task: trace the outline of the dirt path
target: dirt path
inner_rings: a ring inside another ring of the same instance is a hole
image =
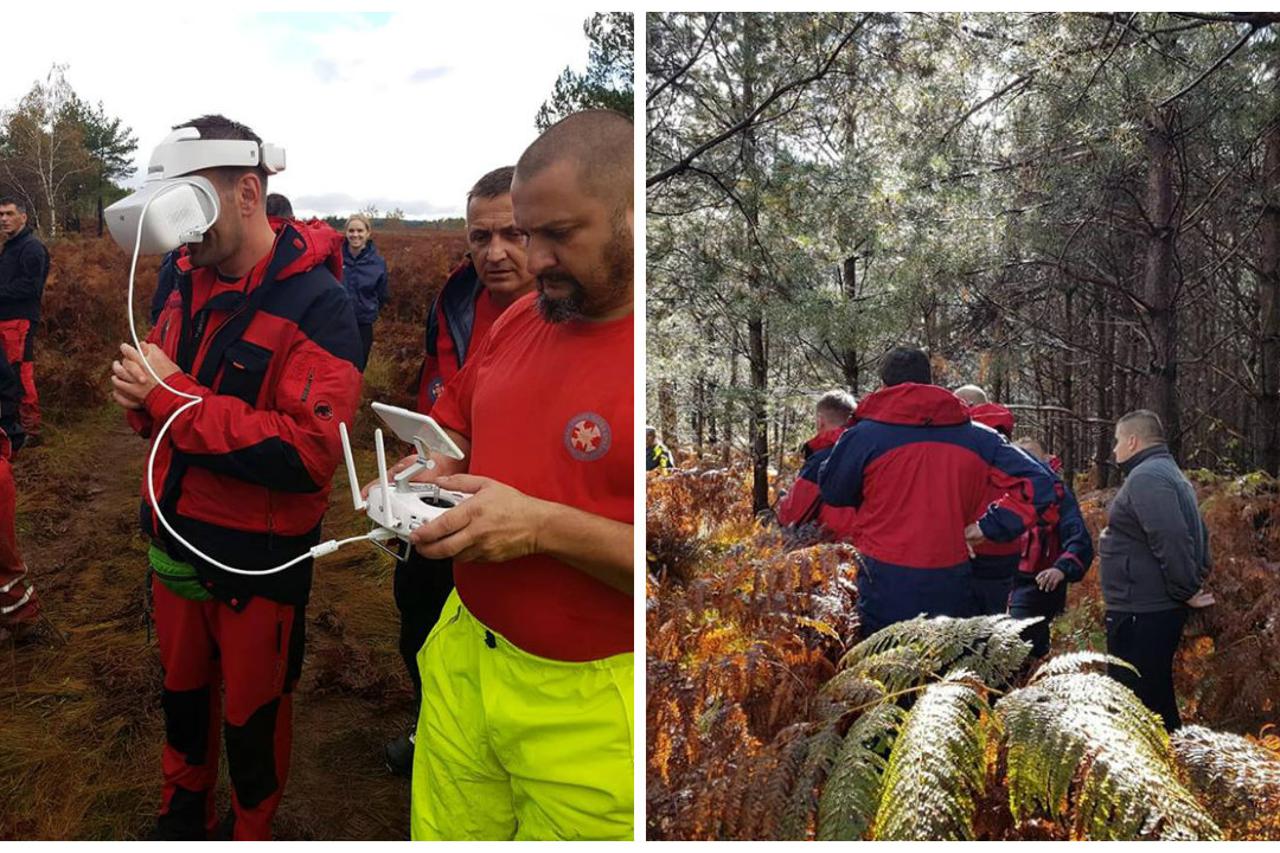
[[[117,411],[105,407],[66,429],[49,429],[46,445],[21,452],[14,466],[19,495],[18,536],[48,614],[70,640],[65,647],[0,645],[0,839],[132,839],[145,836],[153,824],[160,788],[159,759],[164,727],[159,705],[160,668],[144,612],[145,541],[136,531],[139,486],[146,446],[127,429]],[[391,561],[358,544],[320,562],[308,611],[308,652],[295,700],[293,764],[275,830],[278,839],[406,839],[409,782],[389,776],[382,763],[382,746],[411,722],[411,693],[396,648],[396,616],[391,597]],[[348,535],[362,528],[349,507],[345,474],[338,474],[325,535]],[[224,761],[219,796],[220,811],[230,803]]]

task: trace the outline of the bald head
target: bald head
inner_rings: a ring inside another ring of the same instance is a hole
[[[961,399],[970,405],[980,405],[988,402],[988,398],[986,392],[979,386],[968,384],[955,389],[954,394]]]
[[[612,208],[630,207],[633,193],[633,166],[634,132],[633,123],[626,115],[610,110],[589,110],[570,115],[550,127],[527,148],[516,165],[515,180],[526,181],[556,163],[567,161],[575,167],[580,186],[587,194],[607,203]]]

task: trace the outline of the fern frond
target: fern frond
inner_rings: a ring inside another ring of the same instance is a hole
[[[1039,667],[1028,682],[1033,684],[1045,678],[1060,675],[1087,671],[1089,667],[1113,665],[1136,671],[1132,664],[1117,657],[1108,654],[1086,650],[1062,654],[1048,660]]]
[[[903,709],[887,701],[872,708],[857,718],[847,731],[831,772],[821,794],[818,813],[818,839],[823,840],[859,840],[866,831],[877,809],[888,755],[905,716]]]
[[[1041,816],[1069,823],[1072,837],[1092,840],[1159,839],[1218,839],[1222,833],[1176,776],[1168,740],[1158,716],[1147,710],[1130,690],[1105,674],[1076,672],[1046,677],[1001,699],[995,707],[1005,727],[1010,808],[1017,821]]]
[[[884,776],[884,788],[873,827],[876,840],[971,840],[974,813],[985,784],[985,730],[981,723],[986,704],[981,694],[963,680],[979,678],[977,673],[962,670],[947,680],[928,686],[910,711],[891,754]]]
[[[818,730],[810,739],[804,765],[794,785],[787,808],[780,825],[779,838],[783,840],[807,840],[819,800],[818,792],[829,775],[842,744],[838,723],[832,722]]]
[[[1172,747],[1178,763],[1191,789],[1207,807],[1229,838],[1235,840],[1280,840],[1280,757],[1239,735],[1213,731],[1199,726],[1186,726],[1171,735]]]
[[[882,683],[871,680],[852,670],[843,670],[835,675],[823,685],[820,692],[828,700],[839,705],[844,709],[873,702],[885,695],[885,687]]]
[[[962,619],[943,617],[919,617],[889,626],[856,645],[842,658],[841,667],[883,683],[890,692],[920,685],[951,670],[969,669],[991,686],[1002,686],[1020,668],[1030,651],[1030,643],[1021,637],[1021,631],[1037,619],[1019,620],[1002,614]]]
[[[761,805],[763,812],[759,838],[778,838],[781,824],[785,818],[791,794],[809,751],[810,739],[805,732],[806,724],[796,724],[779,736],[779,760],[772,770],[764,787]]]

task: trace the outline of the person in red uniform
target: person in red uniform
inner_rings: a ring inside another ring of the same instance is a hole
[[[429,415],[443,386],[459,372],[484,339],[495,320],[520,297],[533,291],[535,278],[527,270],[524,234],[515,226],[511,198],[512,165],[489,171],[469,190],[466,206],[468,256],[450,275],[428,312],[426,327],[426,354],[420,377],[417,410]],[[416,657],[454,586],[450,560],[427,560],[413,550],[406,561],[396,563],[393,586],[395,602],[400,615],[399,649],[413,684],[415,699],[415,722],[422,697],[422,684]],[[415,739],[413,727],[385,746],[385,762],[393,774],[410,776]]]
[[[422,703],[414,763],[411,826],[413,838],[630,838],[633,833],[632,673],[634,456],[633,451],[633,124],[618,112],[596,110],[573,114],[545,131],[520,157],[512,186],[515,225],[528,235],[528,268],[537,278],[537,293],[522,297],[498,321],[464,368],[446,387],[431,412],[467,455],[462,463],[439,458],[439,470],[423,474],[445,487],[475,496],[414,531],[412,543],[425,558],[453,558],[456,589],[418,657],[426,696],[437,690],[450,701]]]
[[[1025,541],[1021,538],[1008,542],[987,541],[974,546],[971,561],[972,571],[973,615],[990,615],[1004,613],[1008,610],[1009,597]],[[990,402],[985,391],[977,385],[966,385],[956,389],[955,394],[969,405],[969,413],[972,421],[995,430],[1006,439],[1011,439],[1015,423],[1013,413],[998,403]],[[1005,492],[997,487],[989,495],[989,502],[999,500]]]
[[[157,452],[154,484],[165,519],[194,548],[233,568],[260,572],[306,554],[318,543],[332,477],[341,455],[338,424],[352,421],[359,400],[361,347],[351,305],[325,262],[332,250],[331,229],[266,216],[267,171],[261,166],[200,169],[220,193],[221,208],[214,226],[177,261],[176,296],[169,299],[141,352],[123,344],[123,358],[112,364],[113,395],[137,433],[150,440],[186,400],[158,384],[142,363],[145,358],[169,386],[204,399],[174,420]],[[162,705],[166,719],[161,808],[155,838],[200,840],[223,831],[236,840],[268,840],[288,775],[291,749],[292,691],[301,671],[312,562],[309,557],[281,572],[252,576],[228,573],[191,551],[161,527],[144,482],[140,522],[151,543],[153,614],[164,675]],[[205,116],[181,126],[198,128],[201,139],[241,140],[260,147],[262,141],[248,128],[221,116]],[[221,734],[224,738],[233,799],[227,825],[219,830],[215,807]]]
[[[1081,581],[1093,561],[1094,551],[1092,540],[1073,493],[1063,483],[1058,522],[1053,526],[1036,525],[1029,530],[1024,540],[1025,545],[1010,597],[1009,614],[1018,619],[1041,617],[1041,621],[1024,629],[1021,636],[1032,643],[1032,656],[1043,657],[1050,649],[1050,622],[1065,609],[1067,584]],[[1019,446],[1060,478],[1062,463],[1057,456],[1047,454],[1040,443],[1034,438],[1025,438],[1017,442]]]
[[[24,441],[18,413],[23,388],[8,362],[0,360],[0,640],[12,632],[19,640],[51,638],[48,630],[42,631],[40,599],[35,586],[27,578],[27,569],[18,546],[16,534],[16,491],[10,461]]]
[[[33,445],[40,439],[41,416],[34,378],[34,344],[40,317],[43,292],[50,265],[48,252],[29,226],[25,205],[18,198],[0,196],[0,231],[4,236],[3,246],[0,250],[0,341],[5,357],[19,377],[23,391],[20,407],[21,422],[29,443]]]
[[[881,362],[882,387],[860,401],[854,426],[844,432],[818,475],[823,499],[831,505],[858,508],[858,548],[863,558],[857,578],[862,636],[918,615],[964,617],[972,615],[970,549],[986,540],[1014,542],[1037,520],[1056,521],[1054,478],[1040,465],[993,430],[971,422],[968,405],[946,389],[933,385],[929,357],[919,349],[895,348]],[[996,487],[1004,492],[998,501],[989,501]]]
[[[795,527],[814,522],[820,525],[826,537],[834,541],[852,542],[855,531],[856,510],[851,507],[830,507],[823,502],[818,484],[818,473],[839,438],[850,425],[855,411],[856,403],[851,394],[841,390],[832,390],[823,395],[816,405],[817,434],[803,445],[804,463],[791,489],[779,500],[775,512],[779,523],[785,527]]]

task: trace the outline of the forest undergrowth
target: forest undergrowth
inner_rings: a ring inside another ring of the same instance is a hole
[[[646,593],[648,652],[648,837],[654,839],[976,839],[1280,838],[1280,740],[1274,728],[1280,683],[1280,490],[1261,474],[1232,479],[1192,471],[1210,533],[1215,564],[1208,584],[1218,603],[1192,618],[1176,661],[1176,683],[1186,726],[1170,737],[1130,691],[1108,677],[1097,565],[1070,592],[1067,611],[1054,623],[1052,652],[1042,661],[1028,660],[1029,646],[1018,637],[1022,624],[1010,618],[912,620],[860,641],[856,613],[857,550],[850,545],[821,543],[816,530],[785,531],[750,514],[750,468],[735,463],[723,468],[684,468],[648,479],[648,575]],[[1080,494],[1080,504],[1096,540],[1112,490]]]

